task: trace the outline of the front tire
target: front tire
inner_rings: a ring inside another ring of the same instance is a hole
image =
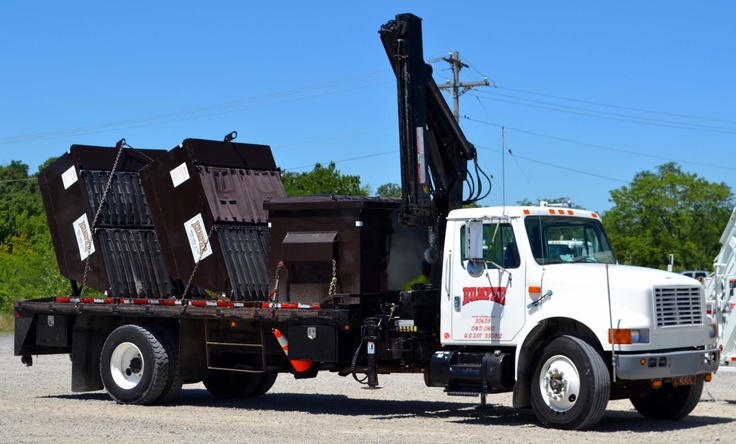
[[[151,404],[160,399],[167,389],[167,384],[170,380],[170,358],[167,352],[166,343],[161,334],[154,328],[131,324],[119,327],[110,334],[103,345],[100,360],[100,371],[103,384],[108,393],[115,401],[125,404]]]
[[[548,343],[540,356],[533,377],[531,399],[533,411],[544,426],[558,429],[577,430],[593,426],[600,420],[606,408],[610,395],[610,374],[601,356],[594,347],[579,338],[571,336],[561,336]]]
[[[663,387],[659,389],[652,389],[646,396],[629,399],[640,414],[650,419],[667,420],[676,420],[681,419],[688,415],[697,405],[701,396],[704,384],[702,377],[698,377],[698,381],[696,384],[676,387],[671,386]]]

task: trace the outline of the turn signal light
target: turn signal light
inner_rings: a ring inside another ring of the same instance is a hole
[[[632,337],[631,330],[627,329],[609,329],[609,333],[608,337],[609,343],[614,344],[632,344]]]
[[[608,342],[612,344],[624,344],[645,343],[649,342],[649,329],[609,329],[608,338]]]

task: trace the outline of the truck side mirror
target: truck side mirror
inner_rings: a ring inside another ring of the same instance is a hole
[[[482,221],[472,220],[465,225],[465,257],[468,261],[466,268],[469,274],[473,277],[480,277],[485,269],[485,261],[483,251],[483,225]]]
[[[472,220],[465,225],[465,258],[471,260],[484,260],[483,247],[483,225],[482,221]]]

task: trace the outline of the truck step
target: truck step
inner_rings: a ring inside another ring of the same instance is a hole
[[[474,392],[476,391],[447,391],[446,389],[445,393],[449,396],[461,396],[472,397],[476,397],[481,395],[480,391]]]

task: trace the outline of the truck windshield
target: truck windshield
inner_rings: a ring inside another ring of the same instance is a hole
[[[592,262],[615,263],[616,259],[602,225],[599,220],[561,216],[530,216],[525,219],[525,225],[534,258],[538,264],[549,264],[579,262]]]

